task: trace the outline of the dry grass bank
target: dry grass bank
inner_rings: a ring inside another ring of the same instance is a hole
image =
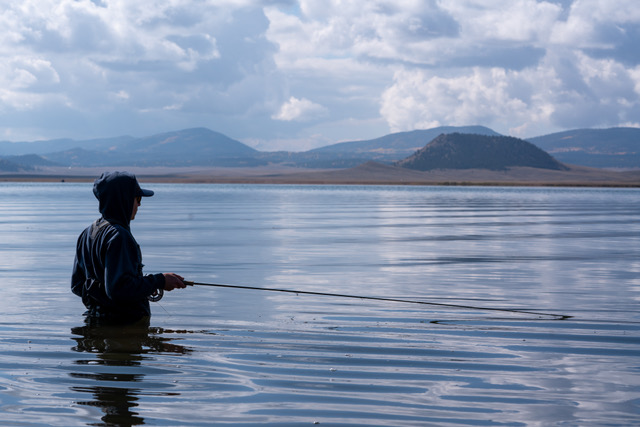
[[[465,170],[439,170],[422,172],[370,162],[351,169],[312,170],[274,166],[258,168],[141,168],[134,167],[124,168],[49,168],[30,173],[0,174],[0,181],[29,182],[91,182],[105,170],[128,170],[136,174],[141,182],[183,183],[242,183],[275,184],[394,185],[500,185],[543,186],[575,186],[640,187],[640,171],[621,172],[577,166],[572,166],[566,171],[560,171],[520,167],[499,171],[471,169]]]

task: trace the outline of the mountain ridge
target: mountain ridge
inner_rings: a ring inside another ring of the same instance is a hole
[[[0,157],[25,169],[37,167],[47,162],[70,167],[104,167],[159,166],[182,167],[198,166],[207,167],[255,167],[273,165],[318,169],[331,168],[350,168],[372,160],[387,164],[392,164],[412,155],[441,133],[461,132],[467,134],[476,132],[491,136],[502,136],[497,132],[482,126],[445,126],[436,128],[394,133],[368,140],[342,142],[302,152],[262,152],[220,133],[202,127],[162,133],[140,138],[124,136],[76,141],[67,139],[18,143],[5,141],[0,143]],[[640,128],[611,128],[609,129],[576,130],[525,139],[553,155],[559,162],[596,167],[640,169]],[[18,157],[27,154],[37,154],[38,158]]]
[[[640,128],[619,127],[605,129],[575,129],[526,139],[554,156],[558,160],[567,163],[596,167],[640,168]]]
[[[392,150],[410,150],[409,155],[413,152],[423,147],[434,138],[443,133],[459,133],[485,135],[499,135],[498,133],[484,126],[442,126],[434,128],[415,130],[388,134],[381,137],[368,140],[346,141],[310,150],[307,152],[361,152],[374,150],[378,150],[386,148]]]

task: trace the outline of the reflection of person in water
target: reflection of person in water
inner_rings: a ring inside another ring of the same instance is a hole
[[[133,410],[138,405],[137,401],[145,395],[144,373],[142,369],[137,369],[150,355],[163,353],[186,354],[192,351],[185,347],[171,343],[169,338],[163,336],[164,331],[160,328],[150,328],[148,318],[134,324],[125,326],[89,322],[84,326],[72,328],[73,338],[77,343],[73,350],[78,352],[96,354],[96,359],[80,359],[75,362],[76,370],[69,375],[80,381],[70,389],[77,392],[92,393],[94,401],[78,401],[77,404],[98,407],[105,413],[101,420],[107,425],[144,425],[144,419]],[[155,380],[153,394],[157,396],[159,391]],[[167,396],[178,394],[165,391]],[[174,384],[167,384],[167,390]],[[87,385],[81,385],[85,380]]]
[[[78,239],[71,283],[72,292],[80,297],[88,310],[85,315],[95,318],[121,323],[131,323],[151,315],[148,297],[161,290],[170,291],[174,289],[187,287],[182,277],[173,273],[151,274],[143,275],[141,251],[130,229],[130,223],[135,217],[143,197],[151,197],[155,192],[140,187],[134,175],[126,172],[107,172],[94,181],[93,193],[99,201],[99,211],[103,216],[82,232]]]

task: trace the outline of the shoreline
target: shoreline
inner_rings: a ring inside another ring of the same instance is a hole
[[[0,182],[92,182],[105,170],[127,170],[135,174],[141,182],[161,183],[246,184],[319,185],[396,185],[417,186],[421,185],[444,186],[496,186],[589,187],[640,188],[640,171],[626,171],[622,172],[575,166],[571,166],[568,171],[547,170],[521,167],[511,168],[499,171],[489,170],[446,170],[418,171],[370,162],[354,168],[346,169],[320,169],[315,170],[274,166],[258,168],[174,168],[166,167],[144,168],[138,167],[70,168],[44,168],[37,171],[5,173],[0,173]]]
[[[586,182],[510,181],[405,181],[383,180],[313,180],[254,178],[212,178],[190,177],[158,176],[150,176],[138,175],[140,181],[146,183],[183,184],[244,184],[267,185],[309,185],[382,186],[478,186],[536,187],[617,188],[640,188],[640,183],[616,182]],[[92,183],[97,176],[4,176],[0,175],[0,183]]]

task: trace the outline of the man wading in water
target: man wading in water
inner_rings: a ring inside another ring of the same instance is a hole
[[[103,216],[82,232],[78,238],[71,282],[72,292],[80,297],[88,310],[85,314],[91,319],[98,319],[119,323],[133,323],[151,315],[148,297],[160,290],[168,291],[186,287],[182,277],[173,273],[166,273],[143,275],[141,251],[129,227],[130,222],[134,219],[143,197],[150,197],[155,193],[151,190],[141,189],[134,175],[127,172],[106,172],[94,181],[93,193],[99,201],[99,211]]]

